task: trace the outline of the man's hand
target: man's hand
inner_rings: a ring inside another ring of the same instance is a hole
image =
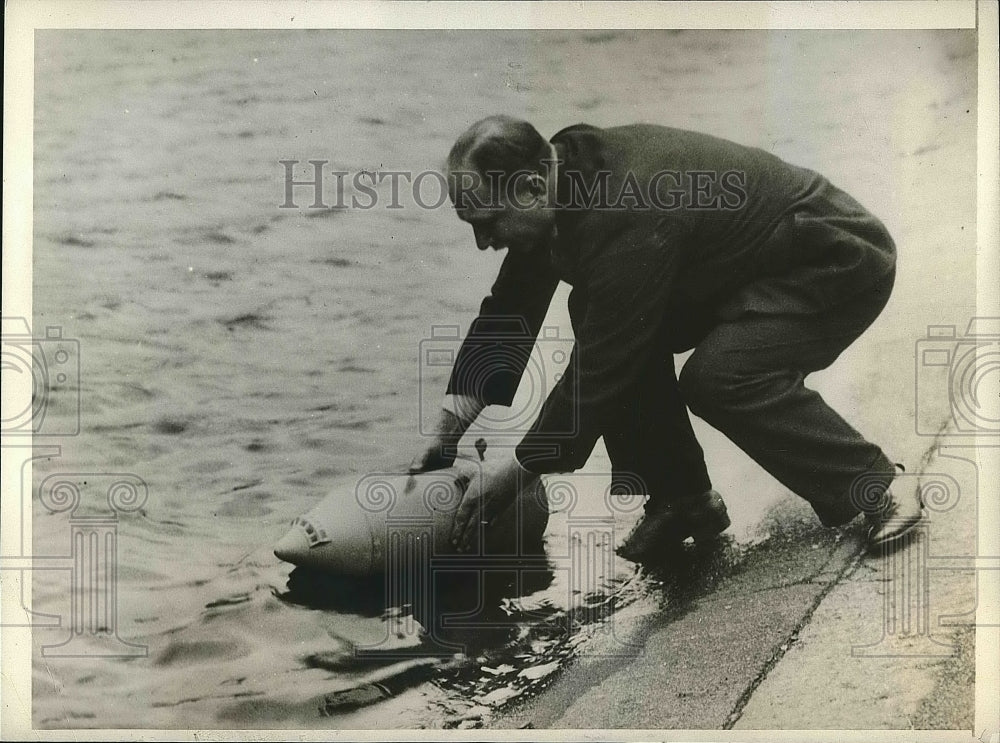
[[[456,454],[458,443],[464,433],[466,427],[454,414],[447,410],[442,410],[441,415],[437,423],[435,434],[425,449],[417,454],[411,462],[408,471],[412,474],[446,468],[453,464]]]
[[[449,444],[439,439],[435,439],[426,449],[416,455],[411,462],[407,470],[408,474],[415,474],[448,468],[454,464],[456,448],[455,444]]]
[[[412,474],[450,467],[454,462],[459,441],[484,407],[484,404],[468,396],[451,395],[446,397],[439,417],[435,425],[434,436],[424,450],[417,454],[412,460],[408,470]]]
[[[466,552],[470,550],[475,536],[480,527],[487,525],[517,498],[519,494],[535,483],[539,476],[522,468],[513,456],[499,464],[484,464],[481,477],[473,477],[456,512],[451,538],[453,544],[459,552]]]

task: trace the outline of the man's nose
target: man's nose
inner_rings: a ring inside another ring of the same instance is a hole
[[[488,231],[478,229],[474,231],[477,247],[479,250],[484,251],[491,247],[493,240]]]

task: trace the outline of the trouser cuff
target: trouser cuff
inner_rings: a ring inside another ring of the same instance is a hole
[[[861,513],[876,511],[884,501],[885,494],[896,475],[895,465],[881,452],[870,467],[856,476],[840,499],[827,502],[811,502],[812,506],[822,524],[827,527],[839,526],[848,523]]]

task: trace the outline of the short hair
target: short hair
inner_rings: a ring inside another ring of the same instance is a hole
[[[476,122],[457,139],[448,156],[448,169],[454,171],[465,165],[471,165],[477,173],[499,172],[509,175],[523,169],[538,170],[541,163],[551,152],[549,143],[529,122],[504,115],[494,115]]]

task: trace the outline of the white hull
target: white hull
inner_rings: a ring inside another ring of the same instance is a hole
[[[348,576],[371,577],[383,575],[396,565],[419,563],[438,557],[458,560],[450,541],[453,518],[470,477],[480,476],[479,463],[462,460],[453,468],[415,475],[377,474],[365,476],[351,488],[336,489],[311,510],[293,521],[290,530],[274,547],[276,556],[295,565]],[[548,519],[548,504],[543,485],[537,484],[481,530],[467,555],[471,559],[482,557],[508,564],[520,557],[543,555],[542,538]]]

